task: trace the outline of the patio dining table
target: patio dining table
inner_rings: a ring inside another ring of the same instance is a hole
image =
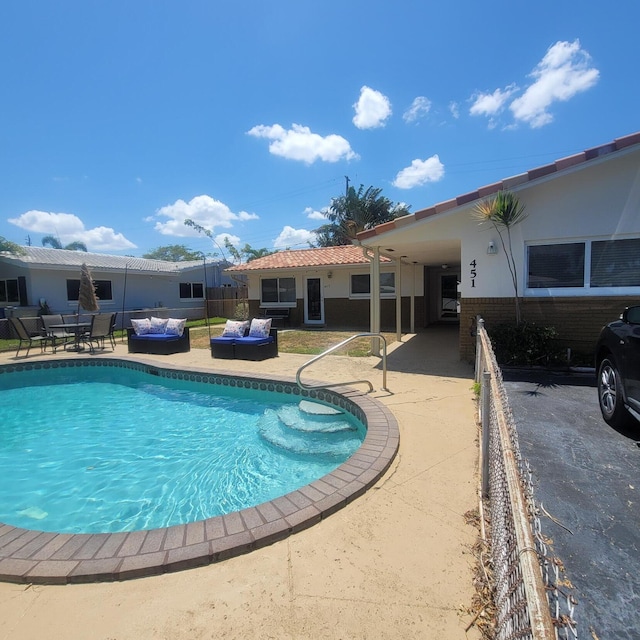
[[[70,332],[74,334],[74,345],[67,350],[80,351],[84,350],[84,348],[80,343],[80,338],[91,326],[91,322],[73,322],[71,323],[66,323],[49,325],[51,329],[62,329]]]

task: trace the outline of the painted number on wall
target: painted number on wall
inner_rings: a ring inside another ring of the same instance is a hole
[[[475,279],[477,275],[476,266],[476,260],[473,260],[470,264],[470,273],[471,287],[475,289]]]

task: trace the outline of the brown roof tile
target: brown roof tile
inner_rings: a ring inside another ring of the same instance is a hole
[[[362,248],[355,245],[346,245],[333,247],[280,251],[273,254],[256,259],[244,264],[236,265],[224,271],[243,272],[262,270],[303,268],[348,265],[368,265],[369,261],[365,258]],[[391,261],[387,258],[380,257],[382,262]]]

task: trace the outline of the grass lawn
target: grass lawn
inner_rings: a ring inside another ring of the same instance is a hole
[[[295,353],[313,355],[319,354],[328,348],[358,333],[357,331],[336,331],[294,329],[290,330],[280,330],[278,338],[279,351],[283,353]],[[191,343],[191,348],[209,349],[209,331],[203,319],[199,321],[189,322]],[[354,357],[361,357],[370,355],[371,338],[359,338],[331,355],[348,355]],[[210,319],[210,329],[212,337],[220,335],[224,327],[225,319],[221,318]],[[0,340],[0,351],[16,351],[18,344],[18,340]],[[396,333],[383,333],[389,347],[396,339]],[[122,332],[118,330],[115,334],[116,341],[119,345],[122,340]]]
[[[279,331],[278,340],[278,350],[282,353],[292,353],[316,355],[358,333],[357,331],[336,331],[292,329]],[[348,355],[354,357],[359,357],[371,355],[371,338],[360,338],[346,345],[331,355]],[[190,334],[192,348],[209,349],[209,335],[206,327],[192,328]],[[210,326],[212,337],[219,336],[224,328],[224,324]],[[388,347],[395,341],[396,333],[383,333]]]

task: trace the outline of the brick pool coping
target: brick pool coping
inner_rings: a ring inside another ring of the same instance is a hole
[[[193,367],[181,367],[128,357],[93,359],[56,359],[0,366],[0,375],[23,370],[92,366],[133,368],[165,377],[288,393],[306,399],[327,402],[351,412],[366,424],[367,432],[362,445],[349,459],[327,475],[288,494],[250,508],[197,522],[165,528],[121,533],[89,534],[51,533],[24,529],[0,523],[0,581],[31,584],[66,584],[126,580],[198,567],[221,561],[275,543],[318,523],[365,493],[385,472],[391,464],[399,448],[399,429],[395,417],[383,404],[361,392],[345,386],[331,389],[301,390],[293,378],[274,376],[267,378]]]

